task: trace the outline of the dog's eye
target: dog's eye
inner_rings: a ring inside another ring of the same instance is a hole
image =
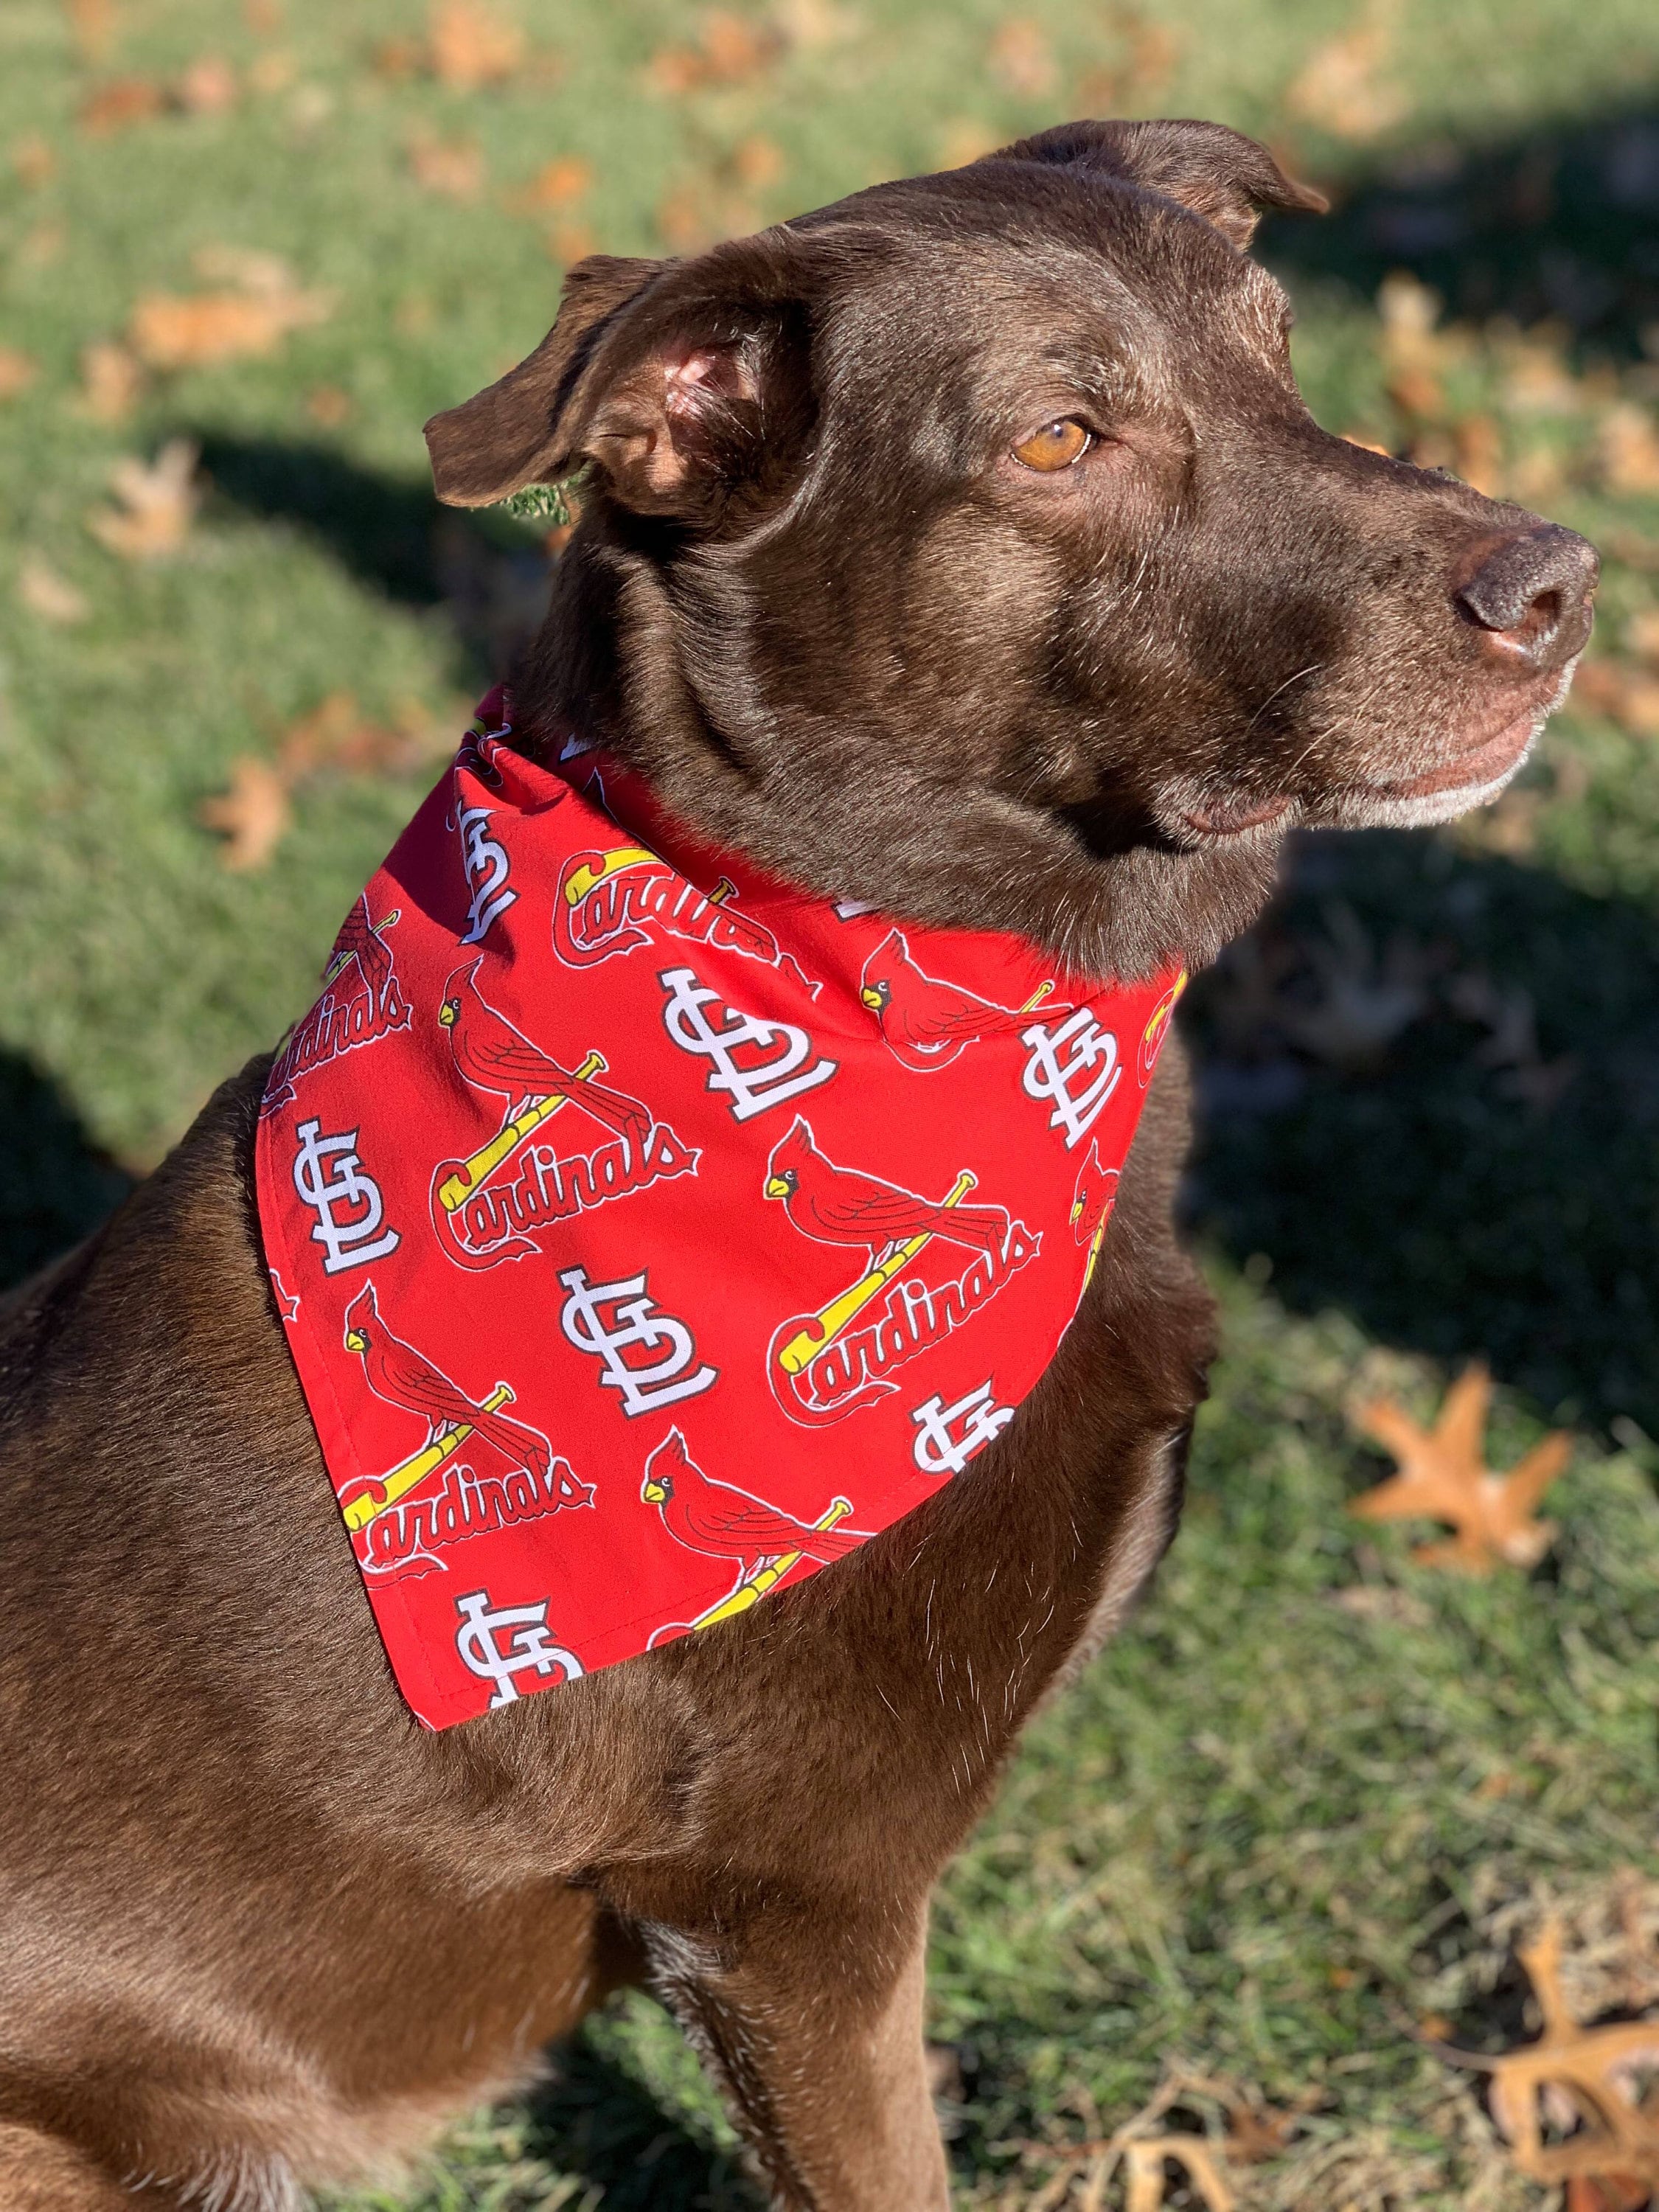
[[[1013,448],[1015,458],[1029,468],[1047,473],[1067,468],[1081,459],[1095,442],[1093,435],[1077,418],[1064,418],[1052,422]]]

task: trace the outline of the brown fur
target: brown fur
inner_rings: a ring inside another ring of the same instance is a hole
[[[250,1182],[261,1062],[222,1088],[174,1154],[100,1236],[0,1317],[0,2203],[27,2212],[106,2212],[123,2203],[276,2212],[306,2180],[364,2171],[415,2148],[465,2104],[518,2080],[609,1986],[642,1974],[675,2009],[726,2090],[776,2204],[805,2212],[939,2212],[947,2190],[921,2060],[922,1957],[928,1896],[1034,1705],[1115,1626],[1170,1536],[1210,1340],[1210,1306],[1170,1225],[1186,1128],[1184,1074],[1171,1051],[1155,1084],[1094,1282],[1053,1366],[1006,1432],[944,1492],[845,1560],[718,1629],[436,1736],[416,1727],[392,1686],[270,1297]],[[1304,204],[1259,148],[1201,125],[1080,126],[953,176],[886,188],[685,266],[593,262],[574,272],[556,332],[512,379],[432,427],[440,490],[478,500],[588,456],[599,474],[522,694],[534,737],[574,718],[646,769],[687,817],[812,885],[952,922],[1018,927],[1103,969],[1212,945],[1253,912],[1285,819],[1395,818],[1388,785],[1446,769],[1439,812],[1466,800],[1456,757],[1544,708],[1587,625],[1587,562],[1530,518],[1323,438],[1301,413],[1280,353],[1272,286],[1241,257],[1255,201]],[[1005,448],[1074,404],[1111,420],[1073,483],[1024,483]]]

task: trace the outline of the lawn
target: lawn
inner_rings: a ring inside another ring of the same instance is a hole
[[[1327,426],[1465,474],[1585,530],[1609,555],[1597,645],[1538,760],[1494,811],[1438,835],[1304,842],[1272,915],[1191,994],[1203,1113],[1188,1205],[1227,1325],[1182,1534],[1135,1623],[1037,1727],[938,1902],[932,1986],[942,2100],[964,2205],[1120,2207],[1125,2179],[1092,2150],[1183,2072],[1180,2125],[1223,2130],[1231,2082],[1300,2114],[1278,2154],[1233,2171],[1244,2202],[1310,2212],[1557,2203],[1515,2170],[1472,2070],[1443,2050],[1504,2051],[1537,2029],[1515,1948],[1555,1912],[1581,2019],[1659,2003],[1659,25],[1650,0],[1144,0],[779,1],[698,13],[665,1],[3,0],[0,46],[0,1282],[70,1242],[176,1139],[211,1085],[300,1013],[340,915],[432,778],[477,694],[532,625],[550,554],[528,525],[442,514],[428,495],[418,426],[527,351],[550,320],[562,264],[582,252],[674,252],[1079,112],[1205,113],[1258,132],[1336,198],[1325,223],[1270,226],[1263,250],[1297,293],[1304,388]],[[744,2204],[730,2137],[665,2016],[639,1997],[594,2021],[528,2100],[473,2118],[404,2193],[339,2200],[354,2212]],[[1413,1560],[1432,1527],[1357,1521],[1347,1504],[1389,1468],[1351,1419],[1359,1399],[1389,1393],[1424,1419],[1472,1358],[1497,1376],[1490,1463],[1506,1469],[1553,1426],[1577,1439],[1547,1510],[1560,1533],[1539,1564],[1468,1581]]]

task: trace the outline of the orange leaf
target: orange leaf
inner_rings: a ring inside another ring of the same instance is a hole
[[[63,627],[78,623],[88,618],[92,610],[86,596],[35,555],[26,557],[19,574],[17,594],[24,605],[41,619]]]
[[[115,30],[115,0],[67,0],[67,9],[76,45],[83,58],[94,62],[101,59],[112,41]]]
[[[763,28],[728,10],[716,9],[705,15],[696,44],[660,49],[647,66],[647,79],[659,93],[675,98],[707,87],[743,83],[758,76],[781,53],[782,42],[775,31]]]
[[[474,140],[442,141],[421,138],[409,149],[410,165],[416,179],[422,188],[462,202],[477,199],[485,184],[484,160],[481,148]]]
[[[168,101],[163,87],[150,80],[136,77],[116,79],[94,91],[82,106],[78,115],[79,126],[85,135],[94,137],[110,136],[138,123],[153,119],[164,112]]]
[[[518,211],[531,212],[568,208],[585,197],[593,185],[594,174],[591,163],[580,155],[566,155],[550,160],[524,185],[510,197],[510,204]]]
[[[1316,48],[1286,91],[1286,105],[1293,114],[1339,137],[1361,141],[1374,137],[1404,119],[1410,107],[1403,92],[1384,75],[1392,42],[1393,8],[1372,3],[1352,28]]]
[[[203,56],[188,65],[179,82],[178,94],[180,106],[188,112],[204,115],[222,114],[235,107],[240,94],[235,72],[227,60],[216,56]]]
[[[1028,18],[1013,18],[1002,24],[990,43],[989,63],[992,74],[1006,88],[1018,94],[1036,97],[1053,92],[1057,80],[1057,69],[1048,38],[1040,25]]]
[[[15,142],[11,149],[12,164],[20,181],[29,190],[40,189],[52,179],[57,169],[57,155],[51,143],[39,133],[31,133]]]
[[[38,374],[38,366],[32,357],[14,348],[0,344],[0,404],[15,398],[33,384]]]
[[[1581,662],[1573,679],[1571,696],[1576,701],[1611,720],[1632,735],[1659,738],[1659,677],[1605,657]]]
[[[1391,1399],[1358,1407],[1353,1418],[1359,1427],[1385,1446],[1401,1471],[1351,1503],[1350,1511],[1370,1520],[1431,1519],[1451,1524],[1456,1533],[1451,1540],[1416,1549],[1418,1563],[1451,1567],[1480,1576],[1501,1561],[1528,1568],[1540,1560],[1556,1533],[1555,1524],[1533,1518],[1536,1504],[1571,1459],[1573,1441],[1566,1432],[1553,1432],[1532,1449],[1506,1476],[1486,1468],[1482,1444],[1492,1386],[1486,1369],[1474,1364],[1451,1385],[1433,1427],[1425,1430]]]
[[[1607,489],[1618,494],[1647,495],[1659,493],[1659,437],[1651,412],[1634,403],[1625,403],[1611,408],[1600,422],[1597,442],[1601,478]]]
[[[306,411],[312,419],[324,428],[337,428],[349,419],[353,410],[350,397],[337,386],[323,385],[313,388],[306,397]]]
[[[434,0],[429,17],[429,54],[432,70],[441,82],[455,90],[473,91],[510,77],[524,58],[525,41],[522,32],[478,0]]]
[[[241,756],[233,764],[229,790],[204,800],[198,810],[200,821],[225,838],[220,856],[222,866],[233,872],[255,872],[267,866],[291,819],[286,781],[276,769],[252,756]]]
[[[199,504],[200,490],[194,479],[199,449],[186,439],[173,439],[164,446],[153,464],[147,465],[133,457],[123,458],[111,472],[111,483],[121,503],[120,509],[100,509],[88,517],[88,527],[106,547],[130,561],[158,558],[177,550],[186,538]]]
[[[81,363],[82,381],[82,404],[85,412],[96,420],[111,422],[123,419],[131,411],[143,386],[143,371],[133,355],[120,344],[107,340],[91,343],[82,350]]]
[[[1659,2181],[1659,2115],[1635,2100],[1632,2082],[1659,2062],[1659,2019],[1625,2021],[1597,2027],[1580,2027],[1566,2002],[1561,1982],[1561,1929],[1553,1920],[1518,1957],[1530,1980],[1544,2026],[1535,2041],[1477,2063],[1492,2075],[1489,2106],[1518,2172],[1537,2182],[1567,2186],[1569,2203],[1581,2212],[1638,2212]],[[1549,2140],[1543,2124],[1565,2110],[1574,2124],[1570,2131]]]
[[[149,367],[163,369],[197,368],[273,353],[290,331],[322,322],[332,311],[333,301],[326,295],[272,289],[179,295],[152,294],[143,296],[133,311],[129,334],[133,352]]]

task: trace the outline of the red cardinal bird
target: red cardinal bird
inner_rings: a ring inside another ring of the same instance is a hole
[[[478,961],[452,973],[438,1018],[447,1030],[456,1065],[465,1080],[509,1101],[502,1125],[517,1119],[531,1103],[558,1094],[567,1095],[605,1126],[638,1144],[645,1140],[653,1118],[641,1103],[575,1074],[539,1050],[481,996],[475,983]]]
[[[679,1543],[695,1551],[741,1564],[745,1571],[764,1559],[799,1552],[823,1564],[842,1558],[866,1540],[866,1534],[844,1528],[817,1529],[734,1486],[709,1478],[689,1458],[680,1431],[673,1429],[647,1460],[641,1501],[659,1506],[665,1528]]]
[[[1083,1244],[1091,1241],[1097,1230],[1109,1218],[1115,1201],[1120,1170],[1107,1169],[1099,1156],[1097,1142],[1091,1140],[1089,1154],[1079,1170],[1070,1217],[1077,1243]]]
[[[918,1235],[937,1235],[994,1257],[1003,1251],[1010,1228],[1010,1215],[999,1206],[945,1206],[869,1175],[836,1165],[815,1148],[811,1127],[799,1116],[789,1131],[776,1145],[769,1159],[764,1196],[782,1200],[792,1224],[804,1235],[826,1243],[867,1247],[872,1268],[889,1250]]]
[[[428,1423],[428,1442],[438,1440],[453,1428],[467,1425],[515,1466],[528,1468],[545,1481],[551,1468],[550,1447],[538,1433],[499,1412],[477,1405],[421,1352],[393,1334],[380,1318],[372,1284],[359,1292],[346,1309],[344,1346],[362,1357],[365,1376],[371,1389],[385,1401],[423,1418]]]
[[[332,982],[351,959],[355,959],[375,1005],[380,1005],[392,970],[392,954],[370,917],[366,894],[360,894],[338,933],[325,976],[325,982]],[[379,926],[379,930],[387,927],[399,918],[395,908]]]
[[[959,986],[930,977],[910,959],[906,936],[896,927],[866,960],[861,979],[860,1000],[878,1018],[884,1041],[905,1066],[926,1071],[949,1066],[971,1042],[1017,1031],[1030,1021],[1036,1006],[1012,1010],[981,998]],[[1072,1008],[1048,999],[1042,995],[1042,1018]]]

